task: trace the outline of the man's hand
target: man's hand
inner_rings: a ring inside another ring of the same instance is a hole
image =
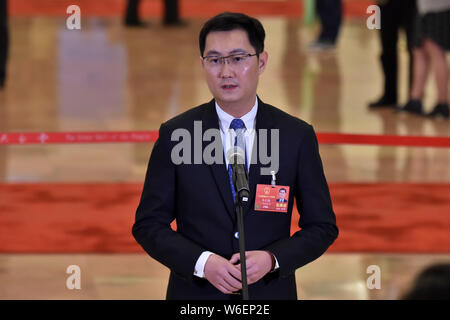
[[[222,257],[215,254],[211,254],[207,260],[204,267],[204,275],[207,280],[215,287],[223,293],[230,294],[241,289],[242,289],[241,277],[241,273],[239,269],[229,261]]]
[[[266,275],[272,268],[272,254],[267,251],[246,251],[246,258],[247,280],[249,285],[256,282]],[[240,260],[240,253],[236,253],[230,258],[230,263],[235,264]],[[239,271],[240,273],[241,268],[241,264],[237,265]]]

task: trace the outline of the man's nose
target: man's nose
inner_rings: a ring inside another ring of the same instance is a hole
[[[221,64],[221,69],[220,76],[223,77],[232,77],[233,75],[233,71],[231,67],[230,66],[230,62],[226,60],[228,60],[229,59],[224,59],[222,65]]]

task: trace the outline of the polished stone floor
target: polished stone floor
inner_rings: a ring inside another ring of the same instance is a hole
[[[164,266],[142,254],[0,254],[0,299],[164,299],[169,272]],[[326,254],[317,260],[296,271],[298,295],[300,299],[326,300],[330,299],[347,300],[363,300],[398,299],[409,290],[411,283],[420,271],[431,264],[445,262],[450,263],[450,255],[402,254],[376,254],[363,253],[359,254]],[[80,288],[68,289],[67,281],[73,275],[73,271],[67,271],[68,267],[75,265],[79,267]],[[379,266],[379,287],[374,287],[375,281],[370,278],[374,273],[366,270],[371,266]]]

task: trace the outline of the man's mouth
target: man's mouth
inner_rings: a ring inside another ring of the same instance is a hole
[[[237,85],[227,84],[228,85],[223,85],[220,87],[224,90],[232,90],[238,87]]]

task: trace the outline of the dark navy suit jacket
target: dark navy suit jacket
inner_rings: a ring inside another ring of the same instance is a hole
[[[194,138],[194,121],[202,121],[203,132],[210,128],[219,129],[219,121],[213,101],[196,107],[162,124],[150,158],[141,199],[136,214],[136,218],[132,231],[136,240],[148,254],[171,270],[166,299],[240,299],[240,295],[224,295],[207,281],[194,275],[194,266],[201,253],[207,250],[229,259],[233,254],[239,252],[239,244],[234,235],[237,230],[237,221],[233,203],[228,174],[225,164],[174,164],[171,160],[171,149],[180,141],[171,141],[172,131],[184,127]],[[276,184],[291,187],[287,213],[263,212],[254,210],[256,184],[270,184],[272,176],[260,174],[261,163],[251,164],[249,174],[250,204],[244,211],[246,250],[268,250],[274,254],[279,263],[279,269],[268,274],[256,283],[249,285],[249,299],[297,299],[295,270],[321,256],[338,236],[338,230],[327,183],[324,174],[315,133],[311,125],[259,100],[256,118],[256,130],[263,129],[279,129],[279,169],[276,175]],[[299,226],[301,230],[290,236],[291,217],[294,201],[294,195],[300,215]],[[177,231],[171,230],[170,223],[176,218]],[[205,141],[203,147],[211,142]]]

